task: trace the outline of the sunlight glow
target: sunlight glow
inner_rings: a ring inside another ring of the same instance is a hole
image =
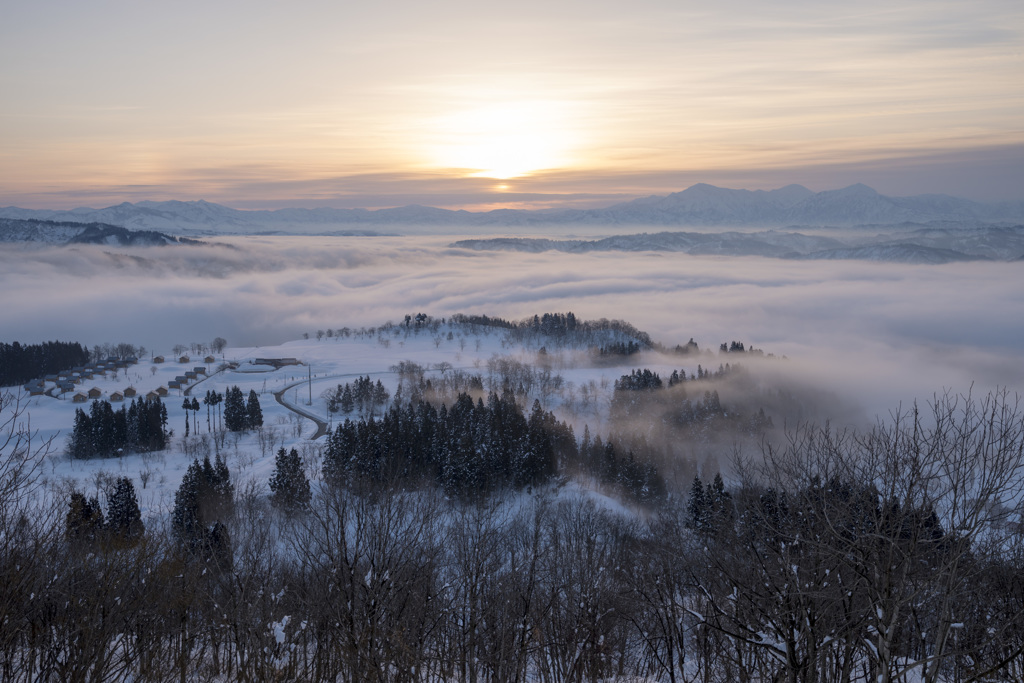
[[[431,164],[439,167],[465,169],[468,176],[505,179],[523,176],[541,170],[567,166],[570,162],[572,149],[577,143],[566,104],[546,101],[503,102],[454,113],[436,119],[431,127],[433,143],[428,152]]]

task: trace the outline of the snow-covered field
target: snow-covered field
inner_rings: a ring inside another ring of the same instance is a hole
[[[202,356],[180,364],[167,349],[165,363],[152,363],[152,357],[164,351],[157,349],[134,366],[88,380],[60,398],[21,395],[21,402],[39,440],[53,439],[44,474],[52,490],[63,492],[72,486],[91,495],[101,494],[107,475],[132,478],[144,516],[164,515],[172,508],[174,495],[193,457],[214,453],[211,428],[216,429],[216,413],[210,426],[202,399],[210,389],[222,394],[230,387],[238,386],[246,397],[252,389],[258,394],[265,423],[262,432],[228,433],[220,452],[230,468],[238,491],[256,483],[266,494],[277,448],[296,448],[308,456],[316,475],[315,453],[323,438],[312,441],[319,424],[308,415],[331,427],[338,420],[359,415],[330,414],[323,392],[362,376],[381,381],[393,396],[399,379],[392,366],[410,360],[426,369],[428,377],[457,371],[483,375],[486,387],[489,361],[500,358],[535,364],[539,348],[510,344],[504,330],[446,324],[433,331],[398,326],[369,333],[295,340],[276,346],[226,348],[213,363],[202,363]],[[132,386],[142,397],[197,365],[208,369],[185,389],[171,389],[165,399],[169,429],[174,431],[168,448],[161,452],[73,461],[65,452],[78,407],[88,413],[90,404],[72,402],[72,394],[98,388],[101,401]],[[599,434],[603,428],[614,381],[634,368],[649,367],[666,378],[674,370],[696,371],[698,363],[717,363],[716,353],[687,359],[667,357],[654,352],[639,354],[617,364],[597,363],[586,350],[566,348],[547,352],[551,370],[564,378],[560,390],[545,397],[545,406],[575,425],[579,435],[585,424]],[[182,406],[186,397],[200,400],[200,412],[188,414],[199,423],[187,442],[184,437],[186,413]],[[600,393],[585,413],[566,405],[580,390]],[[300,364],[277,367],[255,359],[295,359]]]

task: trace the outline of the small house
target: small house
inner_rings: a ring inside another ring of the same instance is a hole
[[[168,381],[167,387],[171,389],[180,389],[183,383],[177,379]]]
[[[207,364],[216,362],[215,356],[211,355],[207,355],[204,359],[204,361],[202,362],[209,363]]]
[[[165,362],[165,360],[164,356],[156,356],[152,358],[152,363],[156,364],[160,364]]]
[[[113,391],[109,396],[109,401],[114,402],[120,402],[124,400],[124,394],[119,391]]]
[[[166,397],[167,396],[169,392],[167,388],[163,386],[159,386],[155,391],[158,395],[162,397]]]
[[[97,387],[93,387],[88,390],[88,398],[95,399],[101,397],[103,392]]]
[[[137,396],[137,390],[133,387],[128,387],[123,392],[124,396],[130,398]]]
[[[82,392],[78,392],[73,395],[72,400],[75,403],[84,403],[88,400],[88,396]]]
[[[148,392],[145,396],[146,401],[151,401],[159,399],[161,395],[155,390]]]
[[[203,366],[195,366],[192,370],[193,374],[197,375],[201,375],[200,374],[205,376],[206,372],[206,368]]]
[[[190,361],[190,357],[186,355],[184,355],[179,357],[178,362],[184,364],[189,363]]]
[[[197,379],[197,373],[193,370],[190,370],[186,371],[185,376],[187,380],[193,380]]]

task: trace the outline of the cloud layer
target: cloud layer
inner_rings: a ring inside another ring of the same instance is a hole
[[[224,337],[233,345],[271,345],[328,327],[374,325],[420,311],[441,317],[455,312],[480,313],[514,319],[541,312],[571,310],[581,317],[626,319],[668,346],[693,337],[705,349],[734,339],[790,359],[778,371],[859,400],[869,411],[880,412],[945,389],[986,391],[998,385],[1024,391],[1024,370],[1019,361],[1024,345],[1024,292],[1006,285],[1019,279],[1020,263],[913,266],[856,262],[795,262],[756,258],[723,258],[651,253],[535,254],[469,252],[444,246],[448,238],[227,238],[213,246],[107,250],[99,247],[5,249],[0,255],[0,286],[6,304],[0,308],[0,330],[5,341],[77,340],[89,344],[123,340],[163,351],[175,344]]]

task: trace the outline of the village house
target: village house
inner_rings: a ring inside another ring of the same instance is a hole
[[[137,396],[137,391],[134,387],[130,387],[126,388],[123,393],[125,397],[129,397],[129,398]]]
[[[72,400],[75,403],[84,403],[88,400],[88,396],[82,392],[78,392],[73,395]]]
[[[114,402],[120,402],[124,400],[124,394],[119,391],[113,391],[109,396],[109,401]]]
[[[94,399],[101,397],[103,392],[97,387],[93,387],[88,390],[88,397]]]

